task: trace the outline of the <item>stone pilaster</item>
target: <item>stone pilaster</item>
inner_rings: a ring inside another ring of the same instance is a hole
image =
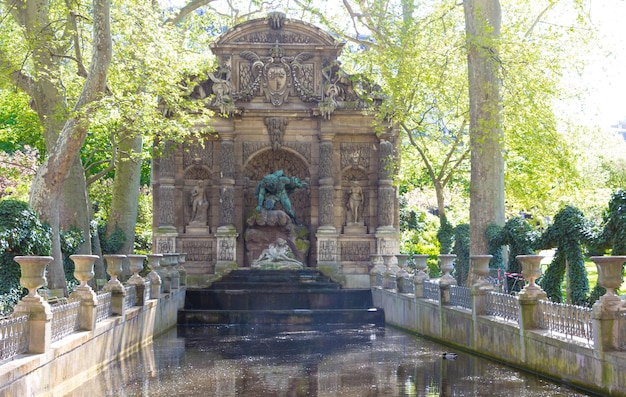
[[[221,226],[217,229],[216,235],[217,239],[217,260],[215,266],[215,274],[223,274],[237,267],[236,257],[237,239],[239,235],[233,225]]]
[[[334,224],[334,176],[333,151],[334,153],[333,140],[334,134],[320,134],[320,141],[319,176],[319,230],[335,233],[336,230]]]
[[[175,183],[176,157],[173,148],[173,142],[167,141],[165,145],[163,153],[157,162],[158,168],[158,187],[156,190],[159,198],[155,201],[158,207],[154,209],[156,213],[157,225],[153,242],[156,253],[175,252],[176,243],[176,239],[178,235],[175,224],[175,212],[176,190]]]
[[[225,226],[234,225],[235,200],[234,185],[235,187],[234,140],[234,134],[220,132],[221,143],[220,179],[220,201],[219,222],[220,226]]]

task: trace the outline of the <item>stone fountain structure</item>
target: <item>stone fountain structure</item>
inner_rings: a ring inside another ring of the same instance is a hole
[[[293,258],[305,268],[316,268],[348,288],[369,288],[370,255],[398,253],[398,211],[397,192],[393,184],[397,129],[376,122],[375,112],[382,99],[377,87],[344,71],[338,59],[344,44],[313,25],[286,18],[282,13],[272,13],[265,18],[248,21],[232,28],[221,36],[211,47],[220,65],[206,80],[198,80],[191,96],[200,99],[211,98],[211,108],[218,114],[208,127],[214,132],[204,137],[204,142],[188,141],[181,144],[166,142],[162,157],[155,159],[153,171],[154,209],[154,253],[187,252],[186,267],[190,285],[202,285],[207,279],[235,268],[251,268],[264,252],[281,240],[285,241]],[[289,191],[290,209],[275,195],[270,206],[259,198],[260,185],[265,177],[280,171],[284,177],[297,179],[302,185]]]

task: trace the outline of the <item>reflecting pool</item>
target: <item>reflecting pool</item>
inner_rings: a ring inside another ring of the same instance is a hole
[[[455,359],[443,359],[442,354],[448,350],[441,345],[390,328],[364,327],[349,329],[328,327],[304,328],[295,326],[276,328],[248,326],[207,326],[195,328],[179,328],[159,337],[143,349],[111,365],[107,369],[66,395],[71,396],[261,396],[344,396],[349,397],[376,396],[584,396],[588,394],[460,352]]]

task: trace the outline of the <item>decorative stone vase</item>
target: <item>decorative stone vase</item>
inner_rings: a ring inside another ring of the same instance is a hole
[[[545,257],[541,255],[519,255],[515,257],[522,264],[522,274],[524,278],[529,283],[520,292],[520,297],[524,298],[543,299],[547,299],[547,295],[535,282],[541,275],[540,261]]]
[[[75,268],[74,273],[75,278],[81,283],[77,288],[86,288],[91,289],[91,287],[87,285],[88,281],[92,279],[94,275],[94,263],[99,257],[96,255],[84,255],[79,254],[75,255],[71,255],[70,258],[74,263]]]
[[[489,263],[493,255],[471,255],[470,260],[473,272],[477,277],[477,279],[472,288],[476,290],[494,290],[493,285],[485,279],[489,274]]]
[[[142,284],[144,283],[143,278],[138,274],[143,270],[144,266],[144,261],[147,257],[144,255],[137,255],[129,254],[127,256],[129,263],[129,270],[134,273],[130,278],[128,282],[132,284],[140,283]]]
[[[108,255],[102,255],[107,264],[106,272],[108,273],[111,278],[104,287],[105,290],[110,291],[116,290],[117,291],[125,291],[124,287],[118,278],[123,270],[123,263],[126,259],[126,255],[112,254]]]
[[[160,261],[163,256],[162,254],[147,254],[148,262],[148,267],[152,270],[148,274],[146,278],[150,281],[151,286],[150,291],[150,299],[158,299],[161,291],[162,280],[160,274]]]
[[[50,256],[17,256],[13,259],[20,265],[21,273],[20,282],[22,286],[28,289],[28,293],[27,298],[41,299],[41,298],[37,290],[43,286],[46,282],[45,271],[46,267],[54,258]]]
[[[422,282],[426,281],[430,279],[428,272],[428,266],[426,261],[430,255],[417,254],[419,255],[413,255],[413,257],[417,271],[414,277],[414,282]]]
[[[382,255],[384,263],[386,269],[383,275],[383,289],[397,289],[396,276],[396,272],[393,265],[397,265],[397,260],[394,254],[385,254]]]
[[[454,269],[454,262],[457,256],[453,254],[443,254],[438,256],[441,270],[444,273],[440,280],[439,284],[446,286],[452,285],[456,285],[457,283],[456,279],[450,274]]]
[[[626,261],[626,256],[593,256],[589,259],[596,264],[598,271],[598,284],[606,289],[606,292],[596,304],[598,304],[600,309],[607,311],[618,311],[622,305],[621,298],[615,293],[615,289],[619,288],[622,282],[623,277],[622,270],[623,265]],[[594,309],[596,306],[594,303]]]
[[[407,267],[407,263],[409,256],[410,255],[404,254],[397,254],[396,256],[395,254],[398,264],[398,266],[400,269],[397,274],[397,277],[405,277],[410,275],[406,269]]]
[[[372,266],[370,273],[370,285],[383,288],[383,275],[385,271],[384,261],[383,260],[382,255],[378,254],[371,254],[370,257],[370,262]]]

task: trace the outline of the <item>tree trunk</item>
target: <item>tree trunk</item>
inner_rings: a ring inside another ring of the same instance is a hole
[[[501,105],[498,52],[500,33],[501,13],[499,0],[464,0],[464,6],[468,47],[468,65],[470,113],[471,178],[470,183],[470,255],[486,254],[488,250],[488,243],[485,233],[487,226],[492,223],[504,225],[504,164],[502,152]],[[470,267],[470,283],[473,273]]]
[[[61,202],[66,198],[63,194],[64,183],[72,169],[76,170],[76,163],[87,132],[87,116],[80,118],[70,118],[65,120],[63,127],[51,150],[49,148],[49,156],[38,170],[33,181],[30,199],[31,206],[36,210],[42,219],[49,222],[53,231],[53,260],[48,267],[49,289],[66,289],[63,267],[63,261],[60,244],[61,209],[69,208],[69,203]],[[112,48],[110,25],[110,5],[108,0],[93,0],[93,48],[91,68],[74,108],[76,112],[84,111],[88,114],[88,104],[98,98],[105,88],[108,68],[111,60]],[[43,67],[34,71],[39,74],[31,81],[34,86],[29,92],[35,100],[40,117],[43,121],[49,117],[48,111],[56,117],[59,109],[54,109],[54,105],[47,102],[40,89],[43,85],[52,85],[47,79],[51,78]],[[25,13],[18,15],[18,20],[26,26],[37,30],[41,29],[41,19],[47,15],[37,8],[38,13]],[[54,47],[54,43],[42,43],[43,49]],[[58,89],[56,105],[64,102],[64,98],[60,98]],[[49,137],[53,132],[47,129],[46,133]],[[24,20],[28,17],[37,18],[34,20]],[[55,40],[51,35],[49,41]],[[65,209],[63,215],[68,215]]]
[[[135,230],[138,208],[138,202],[142,160],[141,161],[142,143],[142,136],[123,139],[120,143],[120,152],[123,153],[116,167],[115,177],[113,187],[112,200],[106,234],[107,238],[112,234],[116,226],[122,230],[125,236],[125,243],[118,253],[125,254],[132,254],[134,250]]]
[[[68,176],[63,185],[62,196],[59,211],[60,230],[65,231],[73,227],[78,228],[83,231],[84,242],[79,248],[77,253],[82,254],[91,254],[91,244],[90,229],[91,211],[83,167],[79,157],[77,156],[72,165]]]

